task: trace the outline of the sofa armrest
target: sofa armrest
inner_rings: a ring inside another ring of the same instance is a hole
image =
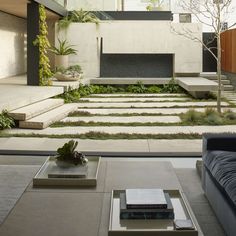
[[[202,145],[203,150],[203,154],[208,151],[214,150],[227,151],[236,152],[236,132],[235,134],[229,133],[214,134],[212,133],[206,133],[204,134],[203,135],[203,147]]]

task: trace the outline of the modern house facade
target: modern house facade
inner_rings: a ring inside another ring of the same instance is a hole
[[[68,11],[82,8],[86,10],[99,12],[101,21],[98,25],[88,23],[88,24],[73,23],[66,32],[60,32],[59,37],[66,37],[71,44],[75,45],[79,55],[70,57],[70,64],[74,64],[79,63],[82,67],[85,76],[90,77],[171,77],[175,75],[197,75],[203,72],[216,72],[216,61],[200,44],[185,38],[174,31],[181,33],[184,28],[192,32],[200,39],[203,38],[206,43],[211,36],[210,32],[192,19],[187,17],[184,22],[180,14],[184,12],[179,6],[177,1],[165,1],[160,11],[147,11],[148,0],[107,0],[93,1],[87,0],[75,1],[45,1],[41,0],[28,2],[23,0],[17,3],[13,1],[11,4],[1,3],[0,8],[1,11],[0,16],[3,23],[5,18],[10,23],[0,27],[5,39],[1,46],[4,56],[0,60],[1,69],[0,78],[3,78],[28,72],[28,85],[39,85],[38,70],[38,63],[39,59],[38,50],[31,42],[36,38],[39,29],[38,18],[39,4],[44,5],[47,9],[49,32],[49,39],[52,45],[55,43],[58,36],[55,26],[55,22],[61,17],[65,16]],[[54,59],[53,55],[49,55],[52,66],[53,66]],[[75,29],[79,34],[74,34]],[[216,46],[214,41],[212,46]]]

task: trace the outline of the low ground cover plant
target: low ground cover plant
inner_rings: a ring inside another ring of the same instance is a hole
[[[146,93],[184,93],[184,92],[181,87],[171,81],[170,84],[164,85],[144,85],[143,83],[139,82],[138,83],[134,85],[122,86],[100,85],[86,85],[80,86],[80,88],[66,92],[58,97],[63,98],[64,98],[65,102],[67,103],[74,102],[78,102],[81,97],[85,97],[90,95],[93,94],[104,94],[125,93],[135,93],[139,94]]]
[[[221,114],[217,112],[217,110],[213,108],[206,108],[204,112],[198,112],[198,111],[194,109],[190,109],[189,111],[185,113],[180,115],[182,122],[183,123],[187,125],[225,125],[236,124],[236,113],[231,110],[227,110],[221,113]]]
[[[0,112],[0,130],[2,130],[14,127],[15,124],[13,119],[9,116],[8,112],[4,110],[4,112],[3,110],[1,114]]]

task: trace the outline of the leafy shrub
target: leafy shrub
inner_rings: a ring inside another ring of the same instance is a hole
[[[236,120],[236,113],[230,110],[228,110],[224,112],[223,115],[225,119],[229,120],[233,121],[231,120]]]
[[[139,81],[136,85],[130,85],[127,87],[127,91],[131,93],[143,93],[147,92],[147,89],[143,83]]]
[[[9,115],[7,111],[2,111],[4,112],[0,113],[0,130],[12,128],[10,127],[14,127],[15,124],[14,121]]]
[[[221,114],[215,113],[213,113],[209,115],[204,118],[205,122],[210,125],[219,125],[223,124],[223,120],[220,115]]]
[[[199,122],[201,120],[202,116],[202,114],[194,109],[191,109],[189,110],[184,114],[181,115],[182,121],[182,122],[187,123],[195,124]]]
[[[179,93],[183,91],[181,87],[177,84],[174,78],[172,79],[171,79],[169,83],[163,86],[162,92],[171,93]]]
[[[159,86],[153,85],[154,86],[150,86],[147,88],[147,92],[150,93],[161,93],[162,90]]]
[[[214,115],[218,115],[218,113],[216,109],[208,107],[208,108],[205,109],[204,115],[207,116]]]

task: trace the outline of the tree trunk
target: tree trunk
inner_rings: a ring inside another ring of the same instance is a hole
[[[221,112],[221,93],[222,89],[221,80],[221,42],[220,33],[217,37],[217,71],[218,85],[217,102],[217,110],[220,114]]]

